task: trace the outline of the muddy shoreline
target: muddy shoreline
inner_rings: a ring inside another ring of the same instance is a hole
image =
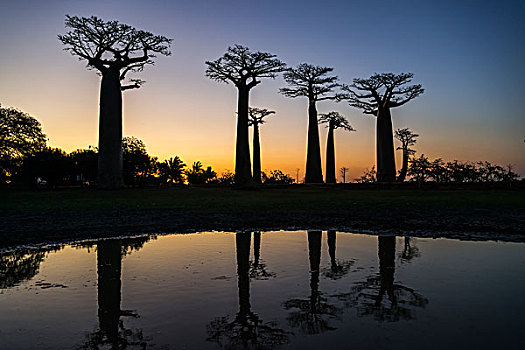
[[[205,231],[228,231],[334,229],[339,231],[374,234],[385,234],[406,235],[418,237],[451,238],[473,240],[493,240],[513,242],[525,242],[525,213],[519,209],[490,210],[484,209],[454,210],[410,210],[380,209],[319,211],[305,210],[293,210],[250,212],[202,212],[165,209],[125,209],[84,211],[80,210],[47,210],[43,211],[17,210],[7,210],[0,213],[0,248],[6,250],[20,245],[35,244],[46,244],[120,236],[146,234],[181,233]]]

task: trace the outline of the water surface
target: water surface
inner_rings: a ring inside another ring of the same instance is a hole
[[[525,327],[525,300],[522,296],[525,285],[525,245],[517,243],[471,242],[442,239],[420,239],[405,237],[361,235],[331,231],[205,233],[104,240],[35,250],[22,249],[0,255],[0,347],[8,349],[85,348],[155,348],[159,349],[276,348],[310,349],[325,347],[340,349],[357,348],[525,348],[522,332]]]

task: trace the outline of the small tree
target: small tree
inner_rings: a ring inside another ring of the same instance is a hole
[[[88,18],[66,15],[65,27],[72,29],[64,35],[58,35],[58,39],[65,45],[65,49],[81,60],[85,60],[89,69],[96,69],[101,76],[99,138],[99,151],[97,185],[101,188],[118,188],[122,186],[122,91],[141,87],[143,81],[139,79],[131,79],[129,85],[121,85],[129,72],[141,72],[146,65],[153,65],[155,54],[170,55],[169,46],[172,40],[162,36],[139,30],[117,21],[104,21],[94,16]]]
[[[341,167],[339,170],[340,174],[343,179],[343,183],[346,183],[346,176],[348,173],[349,168],[345,167]]]
[[[264,118],[272,114],[275,114],[275,111],[271,111],[267,109],[249,108],[249,126],[253,126],[254,129],[253,134],[253,178],[256,183],[261,184],[261,165],[260,144],[259,129],[259,125],[265,123]]]
[[[364,173],[361,177],[355,179],[356,182],[361,183],[374,183],[376,182],[377,174],[375,168],[375,166],[372,166],[372,167],[370,170],[367,168]]]
[[[354,131],[356,130],[352,127],[344,116],[337,112],[330,112],[326,114],[320,114],[319,124],[327,124],[328,131],[326,153],[326,183],[336,183],[335,166],[335,153],[334,130],[340,128],[347,131]]]
[[[13,177],[18,172],[24,158],[43,150],[46,146],[47,137],[42,130],[41,124],[34,118],[28,114],[14,108],[5,108],[0,106],[0,184],[11,182]]]
[[[177,156],[171,158],[166,160],[159,164],[158,169],[159,167],[159,174],[162,179],[166,182],[173,184],[180,184],[184,183],[184,169],[187,165]]]
[[[402,144],[402,146],[397,148],[397,150],[403,150],[403,158],[402,167],[399,173],[397,180],[398,182],[402,182],[405,180],[408,168],[409,157],[415,153],[415,150],[408,148],[416,143],[416,139],[420,135],[413,133],[408,127],[403,129],[397,129],[395,132],[395,138],[399,140]]]
[[[205,169],[200,161],[195,161],[190,169],[186,170],[186,174],[187,180],[190,184],[204,184],[209,183],[216,180],[216,173],[210,165]]]
[[[322,173],[318,124],[316,102],[327,100],[334,100],[338,102],[344,98],[345,94],[335,93],[334,91],[339,85],[337,76],[329,75],[334,69],[330,67],[325,67],[310,65],[312,64],[303,63],[294,68],[290,69],[284,73],[284,78],[290,87],[280,88],[280,93],[287,97],[293,98],[300,97],[307,97],[309,102],[308,107],[308,126],[307,151],[305,177],[305,183],[323,183]]]
[[[392,119],[390,109],[401,106],[423,93],[424,91],[420,84],[407,86],[404,86],[412,81],[413,73],[402,73],[397,75],[392,73],[376,74],[367,79],[354,79],[353,84],[349,86],[343,86],[343,89],[349,93],[348,100],[351,106],[362,109],[365,114],[371,114],[377,116],[376,125],[377,176],[377,180],[383,182],[395,182],[396,174],[395,158],[394,151]]]
[[[205,73],[210,79],[228,84],[233,83],[238,90],[237,125],[235,164],[235,183],[240,186],[249,185],[252,181],[251,166],[249,150],[248,123],[249,101],[249,94],[250,90],[259,84],[261,78],[274,78],[285,69],[285,64],[276,58],[276,56],[265,52],[251,52],[248,47],[236,45],[232,47],[229,47],[227,52],[221,57],[214,61],[206,61],[207,68]]]

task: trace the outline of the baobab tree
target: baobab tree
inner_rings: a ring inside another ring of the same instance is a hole
[[[337,112],[332,111],[326,114],[320,114],[319,120],[319,124],[327,124],[328,131],[326,151],[326,183],[336,183],[335,164],[335,153],[334,130],[340,128],[347,131],[355,131],[355,129],[350,125],[348,121],[344,116]]]
[[[249,94],[250,90],[259,84],[261,78],[274,78],[287,67],[285,64],[277,59],[275,55],[264,52],[251,52],[248,47],[237,45],[229,47],[227,52],[221,57],[214,61],[206,61],[207,68],[205,73],[207,77],[218,82],[229,83],[233,83],[238,90],[237,125],[235,167],[235,185],[242,186],[250,185],[253,181],[251,171],[251,166],[249,150],[248,122],[249,102]]]
[[[349,168],[342,166],[339,170],[340,174],[343,179],[343,183],[346,183],[346,176],[348,172]]]
[[[272,114],[275,114],[275,111],[271,111],[267,109],[249,108],[249,118],[248,125],[253,127],[253,178],[254,182],[260,184],[261,182],[261,165],[260,144],[259,129],[259,125],[265,123],[264,118]]]
[[[169,47],[172,40],[165,37],[137,29],[117,21],[104,21],[94,16],[88,18],[66,15],[65,27],[72,29],[63,35],[58,35],[58,39],[65,45],[65,50],[87,62],[88,69],[96,69],[101,76],[99,124],[99,147],[97,184],[98,188],[114,189],[122,186],[122,91],[138,88],[145,82],[139,79],[130,79],[130,83],[122,84],[129,72],[141,72],[145,66],[154,64],[153,58],[158,54],[166,56],[170,55]]]
[[[415,150],[409,148],[409,146],[413,146],[416,142],[416,138],[420,136],[414,133],[408,128],[401,129],[397,129],[395,132],[395,138],[402,142],[402,146],[396,148],[403,151],[403,156],[402,167],[399,173],[397,180],[398,182],[402,182],[405,180],[408,168],[408,163],[409,157],[415,153]]]
[[[334,100],[338,102],[347,96],[333,91],[341,85],[337,82],[339,77],[332,75],[327,75],[334,70],[330,67],[315,66],[307,63],[303,63],[294,68],[290,69],[285,72],[283,76],[290,87],[280,88],[280,93],[287,97],[293,98],[300,97],[307,97],[309,102],[308,113],[308,126],[307,151],[305,177],[305,183],[323,183],[321,163],[319,136],[316,103],[320,101],[329,100]]]
[[[391,182],[395,181],[396,175],[396,171],[394,149],[392,119],[390,109],[401,106],[425,92],[420,84],[412,85],[405,85],[412,81],[413,73],[402,73],[397,75],[392,73],[377,73],[366,79],[354,79],[353,84],[349,86],[342,86],[343,90],[349,93],[348,100],[351,106],[362,109],[364,114],[371,114],[377,116],[376,127],[377,176],[377,181],[384,182]]]

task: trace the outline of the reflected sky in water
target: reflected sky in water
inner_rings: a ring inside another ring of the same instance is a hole
[[[2,348],[78,348],[224,348],[319,348],[327,345],[333,348],[459,348],[523,348],[525,342],[520,335],[525,326],[525,300],[520,296],[525,287],[525,245],[517,243],[473,242],[439,239],[375,236],[316,230],[292,232],[203,233],[104,240],[37,250],[24,249],[0,255],[0,342]]]

